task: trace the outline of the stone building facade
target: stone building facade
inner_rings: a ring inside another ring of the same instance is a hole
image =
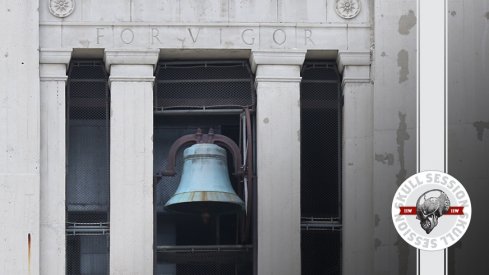
[[[415,274],[417,254],[395,232],[390,219],[390,204],[396,188],[416,170],[416,2],[408,0],[273,0],[267,1],[239,0],[109,0],[105,1],[69,0],[12,1],[3,0],[1,6],[0,74],[3,84],[0,88],[0,244],[0,274],[67,274],[67,195],[67,187],[69,118],[67,118],[69,70],[75,60],[99,60],[104,67],[110,92],[109,110],[110,230],[108,269],[111,274],[178,274],[174,268],[160,273],[155,252],[154,179],[154,104],[155,70],[160,62],[171,60],[186,61],[245,60],[252,72],[256,102],[253,116],[256,133],[256,195],[254,215],[253,274],[301,274],[301,254],[301,79],[303,65],[311,61],[333,64],[340,77],[339,83],[342,105],[340,150],[340,207],[339,226],[341,234],[340,267],[341,274]],[[465,36],[478,57],[456,45],[448,60],[458,64],[449,71],[450,106],[455,110],[477,106],[470,114],[454,111],[449,116],[449,153],[449,170],[465,184],[476,209],[489,177],[482,164],[488,161],[488,143],[484,136],[488,116],[486,108],[479,106],[488,95],[480,92],[487,82],[484,76],[488,69],[487,40],[476,39],[477,35],[487,29],[487,19],[477,13],[484,5],[482,0],[468,7],[460,1],[449,1],[449,25]],[[456,274],[481,267],[460,252],[486,239],[475,225],[461,246],[455,248]],[[461,78],[467,59],[478,67],[480,72],[469,81]],[[463,97],[450,88],[473,90]],[[459,143],[469,144],[467,151]]]

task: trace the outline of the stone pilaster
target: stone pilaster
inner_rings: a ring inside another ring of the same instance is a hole
[[[342,88],[344,97],[343,116],[343,134],[342,219],[343,226],[342,241],[343,246],[342,265],[342,271],[344,275],[363,274],[368,275],[373,273],[373,256],[374,252],[373,229],[374,225],[373,204],[373,161],[374,157],[373,150],[373,90],[370,78],[370,52],[339,52],[337,61],[339,69],[342,74]]]
[[[66,218],[65,214],[66,168],[66,112],[65,89],[67,78],[67,67],[71,58],[71,49],[42,49],[40,53],[40,78],[41,84],[40,88],[41,134],[41,145],[40,149],[41,159],[40,164],[41,172],[40,207],[40,274],[66,274],[66,243],[65,230]]]
[[[40,240],[39,224],[40,220],[40,169],[39,165],[40,153],[40,143],[39,52],[39,1],[25,1],[21,3],[12,1],[2,1],[0,11],[1,24],[0,37],[0,74],[1,78],[0,93],[0,274],[26,274],[35,275],[39,274]]]
[[[256,71],[257,109],[256,119],[257,129],[257,173],[258,177],[257,188],[258,197],[257,208],[257,259],[256,268],[257,274],[269,275],[274,274],[282,274],[297,275],[301,273],[300,190],[300,70],[305,58],[305,51],[253,51],[251,59],[252,68]]]
[[[111,97],[110,144],[110,228],[110,274],[153,274],[153,140],[153,85],[154,81],[153,70],[158,58],[159,51],[149,50],[105,50],[105,63],[110,73]]]

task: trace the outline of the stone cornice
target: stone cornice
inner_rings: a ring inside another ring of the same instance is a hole
[[[110,85],[114,82],[149,82],[153,83],[155,78],[154,76],[110,76],[109,79],[109,85]]]
[[[40,78],[41,81],[67,81],[68,77],[66,76],[53,76],[45,75],[41,75]]]
[[[68,65],[71,59],[72,53],[72,49],[60,48],[56,49],[52,48],[41,48],[40,51],[39,59],[40,64],[63,64]]]
[[[256,72],[257,65],[297,65],[302,66],[305,60],[306,50],[253,50],[251,54],[250,61],[251,67],[253,72]]]
[[[255,80],[255,84],[259,82],[282,82],[280,83],[287,82],[300,82],[302,78],[300,77],[280,77],[276,76],[270,77],[265,77],[261,76],[263,77],[256,77]]]
[[[250,22],[168,22],[162,23],[157,21],[151,22],[114,22],[92,21],[41,21],[39,25],[41,26],[73,26],[77,27],[90,26],[126,27],[148,26],[155,27],[231,27],[242,27],[246,28],[253,27],[275,27],[280,28],[285,27],[328,28],[334,29],[335,28],[354,28],[371,29],[371,24],[367,23],[330,23],[326,24],[324,23],[302,22],[262,22],[258,23]]]
[[[371,63],[371,55],[369,51],[340,51],[339,50],[337,59],[338,69],[340,73],[343,73],[345,65],[346,66],[369,66]]]
[[[132,50],[120,49],[106,49],[104,53],[104,60],[107,71],[110,72],[110,65],[151,65],[155,66],[158,60],[159,56],[159,49],[136,49]]]

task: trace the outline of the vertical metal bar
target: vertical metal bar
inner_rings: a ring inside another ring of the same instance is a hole
[[[338,80],[337,86],[338,94],[337,101],[338,99],[338,106],[337,110],[338,118],[338,138],[337,142],[338,154],[338,176],[338,216],[342,225],[342,199],[341,201],[342,195],[342,173],[343,169],[342,165],[343,139],[342,141],[343,125],[343,92],[341,88],[341,85]]]
[[[157,249],[156,249],[158,244],[157,241],[157,189],[158,179],[155,175],[153,178],[153,274],[156,275],[157,270]]]
[[[218,215],[217,214],[215,219],[216,227],[216,244],[220,245],[220,216]]]
[[[70,101],[71,83],[71,79],[70,77],[73,64],[73,60],[69,67],[68,78],[66,82],[65,101],[66,99],[65,114],[66,117],[65,134],[66,139],[65,144],[65,175],[65,206],[64,204],[65,210],[65,229],[69,218],[68,213],[68,202],[67,198],[68,190],[68,180],[69,166],[69,162],[70,134],[69,136],[70,128],[70,117],[69,113],[70,109]],[[69,275],[69,266],[70,268],[69,259],[69,247],[68,237],[65,232],[64,236],[66,245],[65,249],[66,253],[66,263],[65,272]]]
[[[446,41],[445,33],[446,19],[446,0],[437,0],[425,1],[417,0],[418,10],[417,24],[418,38],[418,90],[417,94],[418,112],[418,172],[429,170],[434,170],[446,172],[446,81],[445,75]],[[446,250],[432,251],[426,251],[420,250],[418,254],[418,275],[446,275]]]
[[[106,126],[106,138],[107,170],[107,176],[106,180],[107,188],[107,197],[108,195],[107,201],[106,212],[107,210],[106,218],[110,225],[110,167],[110,90],[108,84],[108,77],[106,74],[105,81],[105,95],[106,111],[105,109],[106,114],[105,118]],[[107,243],[107,272],[109,272],[110,262],[110,230],[109,233],[106,235]],[[102,63],[102,67],[105,73],[105,67]]]

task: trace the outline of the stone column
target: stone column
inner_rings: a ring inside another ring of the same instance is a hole
[[[305,58],[305,51],[253,51],[251,58],[252,67],[256,72],[257,104],[256,122],[257,126],[257,235],[257,261],[256,265],[257,273],[261,275],[280,274],[297,275],[301,273],[301,240],[300,217],[300,70]]]
[[[337,61],[339,70],[342,74],[342,88],[344,97],[343,116],[343,138],[342,213],[343,230],[342,235],[342,270],[344,275],[362,274],[366,275],[373,274],[373,260],[374,250],[373,229],[374,225],[373,204],[373,128],[373,91],[370,79],[370,52],[339,52]]]
[[[158,51],[146,50],[105,50],[105,62],[110,74],[111,103],[110,140],[110,274],[153,274],[153,141],[153,85],[154,81],[153,70],[158,58]]]
[[[39,1],[27,1],[21,2],[8,0],[1,2],[0,15],[1,26],[0,31],[0,76],[1,80],[0,89],[0,274],[27,274],[34,275],[39,274],[39,244],[40,236],[39,232],[40,176],[40,143],[39,52]]]
[[[41,145],[40,150],[41,158],[40,169],[41,167],[40,214],[40,274],[66,274],[66,243],[65,230],[66,219],[65,215],[66,165],[66,114],[65,89],[67,77],[67,66],[71,58],[71,50],[62,49],[50,50],[41,49],[40,56],[40,76],[41,84],[40,88],[41,134]]]

